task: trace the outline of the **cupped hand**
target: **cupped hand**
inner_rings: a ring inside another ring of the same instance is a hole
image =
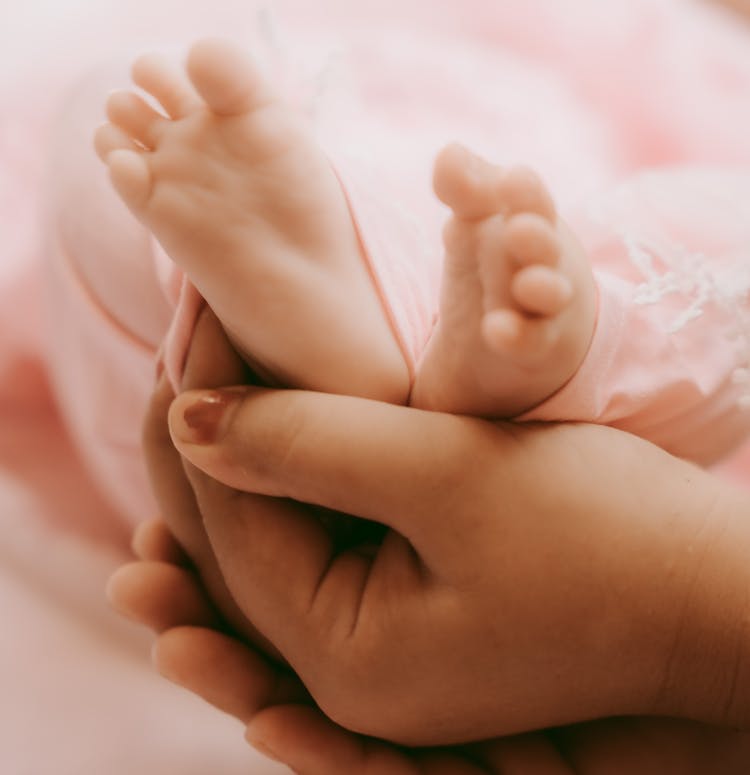
[[[744,621],[748,532],[743,515],[748,502],[698,470],[629,435],[601,427],[496,424],[338,396],[238,387],[227,390],[184,393],[171,405],[170,426],[175,446],[190,463],[186,468],[218,566],[237,606],[285,657],[326,714],[349,729],[413,745],[467,741],[603,716],[647,712],[687,715],[708,721],[747,719],[746,694],[737,690],[739,655],[747,650],[738,621]],[[381,543],[340,550],[320,512],[306,503],[381,523],[388,528]]]
[[[351,733],[330,721],[310,701],[294,677],[241,642],[206,627],[216,614],[199,581],[188,568],[178,547],[164,526],[154,521],[140,526],[134,544],[141,561],[118,571],[109,589],[118,608],[161,633],[154,652],[157,665],[164,675],[247,724],[247,740],[261,752],[284,763],[300,775],[631,775],[744,775],[750,767],[750,741],[745,734],[684,721],[661,719],[612,719],[448,749],[408,749]]]

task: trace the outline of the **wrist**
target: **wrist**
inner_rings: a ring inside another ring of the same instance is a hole
[[[694,470],[686,487],[684,479],[680,482],[683,507],[680,516],[680,524],[666,558],[662,575],[662,621],[666,624],[661,645],[661,667],[653,679],[654,712],[691,718],[709,723],[750,728],[750,495],[705,472]]]

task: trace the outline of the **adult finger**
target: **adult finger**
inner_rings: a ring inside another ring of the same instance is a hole
[[[578,772],[561,752],[547,733],[541,732],[533,732],[472,745],[468,747],[469,752],[479,760],[483,762],[490,772],[505,775],[574,775]]]
[[[333,545],[320,520],[305,508],[284,500],[249,494],[239,498],[236,491],[201,473],[188,462],[184,468],[191,482],[212,549],[221,560],[221,572],[235,599],[270,635],[276,622],[282,625],[289,615],[307,609],[314,590],[332,559]],[[248,373],[229,342],[220,323],[208,306],[200,314],[192,338],[182,385],[209,387],[247,380]],[[256,593],[255,580],[263,582],[264,596]],[[267,629],[269,621],[274,623]]]
[[[351,733],[329,720],[317,708],[298,706],[278,706],[259,712],[247,726],[246,739],[260,752],[289,766],[300,775],[574,775],[575,770],[560,754],[553,743],[542,733],[523,735],[452,749],[420,750],[399,748],[378,740]]]
[[[331,634],[330,628],[349,632],[356,622],[362,590],[372,561],[369,557],[351,552],[336,555],[332,541],[320,520],[304,506],[287,500],[244,494],[227,494],[227,488],[220,489],[204,475],[191,476],[203,514],[205,526],[225,580],[234,600],[286,659],[300,669],[302,662],[309,665],[317,659],[317,647],[324,647]]]
[[[209,476],[239,490],[292,498],[387,524],[408,538],[421,553],[439,549],[441,541],[450,554],[455,547],[455,511],[465,507],[477,481],[488,478],[486,467],[513,442],[511,433],[479,420],[416,410],[362,399],[296,391],[275,391],[253,388],[235,388],[231,390],[183,393],[172,404],[169,419],[172,436],[181,453]],[[492,470],[498,492],[504,483],[497,481],[497,466]]]
[[[269,645],[242,613],[231,598],[204,527],[201,513],[179,452],[175,449],[170,437],[166,417],[174,394],[166,378],[162,374],[150,403],[144,425],[143,440],[144,452],[153,490],[165,521],[200,573],[201,578],[212,599],[217,602],[225,619],[240,632],[254,642],[272,651]]]
[[[189,559],[172,534],[161,519],[155,518],[139,524],[134,531],[131,543],[131,548],[138,559],[146,561],[164,562],[179,566],[189,565]]]
[[[297,678],[266,659],[251,648],[233,638],[210,629],[190,627],[178,627],[166,631],[156,642],[153,652],[153,660],[158,670],[164,677],[198,695],[211,704],[247,723],[263,708],[278,704],[310,702],[309,696]]]
[[[153,491],[163,511],[162,516],[179,543],[199,566],[204,574],[217,576],[209,545],[193,493],[185,476],[182,459],[174,447],[168,431],[167,414],[175,394],[165,373],[158,381],[145,418],[143,432],[143,446]],[[198,314],[184,368],[182,382],[183,387],[214,387],[234,383],[242,379],[244,372],[242,363],[229,344],[221,326],[210,308],[205,305]]]
[[[175,449],[169,434],[167,419],[169,407],[174,397],[174,393],[166,376],[162,375],[157,384],[148,407],[143,428],[143,449],[152,489],[161,510],[161,515],[179,543],[196,563],[207,560],[207,545],[194,495],[186,478],[180,455]]]
[[[688,773],[692,775],[712,775],[717,772],[726,775],[746,775],[750,770],[750,735],[741,729],[710,725],[684,719],[645,717],[604,719],[562,728],[549,733],[575,772],[602,773],[609,775],[661,775],[665,773]]]
[[[153,484],[164,491],[165,497],[158,500],[172,505],[168,521],[182,545],[186,548],[214,593],[226,598],[222,576],[215,559],[192,488],[186,475],[190,468],[175,449],[168,431],[167,417],[168,405],[160,401],[153,409],[159,414],[153,421],[158,438],[158,455],[163,462],[159,474],[159,481]],[[181,385],[183,389],[198,387],[210,388],[233,384],[238,381],[244,381],[245,370],[242,362],[231,346],[219,321],[211,309],[204,303],[197,316],[183,370]],[[175,396],[169,395],[169,404]],[[231,619],[237,619],[235,611]]]
[[[246,738],[259,752],[285,764],[300,775],[488,775],[489,771],[465,757],[447,752],[430,753],[403,749],[375,739],[353,734],[326,718],[317,708],[300,706],[277,706],[258,713],[247,727]]]
[[[197,317],[184,366],[181,383],[181,390],[187,390],[197,388],[217,388],[229,385],[244,384],[250,379],[250,373],[232,346],[219,320],[208,306],[203,306]]]
[[[162,632],[172,627],[189,624],[197,626],[220,627],[220,618],[193,574],[186,570],[167,563],[155,562],[137,562],[120,567],[111,577],[107,586],[107,596],[110,603],[119,613],[144,625],[157,632]]]

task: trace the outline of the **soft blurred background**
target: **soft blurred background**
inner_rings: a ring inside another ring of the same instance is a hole
[[[254,755],[242,739],[242,727],[152,673],[148,660],[151,637],[108,611],[103,592],[108,574],[127,558],[128,530],[88,479],[59,419],[38,357],[42,300],[37,295],[38,219],[46,143],[50,122],[71,83],[87,68],[140,50],[183,43],[203,32],[240,36],[258,21],[248,2],[194,2],[188,14],[184,2],[103,0],[0,0],[0,534],[0,772],[4,775],[205,775],[209,773],[275,775],[287,771]]]

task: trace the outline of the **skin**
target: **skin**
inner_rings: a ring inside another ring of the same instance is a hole
[[[421,746],[559,724],[612,712],[678,712],[669,693],[655,678],[687,667],[686,643],[673,644],[683,625],[682,610],[699,605],[690,590],[720,581],[704,573],[689,550],[696,534],[717,541],[710,519],[719,508],[697,472],[677,465],[666,476],[683,480],[686,493],[654,505],[664,520],[643,511],[637,492],[658,492],[655,472],[672,463],[629,437],[617,452],[617,467],[600,466],[620,437],[594,427],[574,435],[572,428],[515,430],[471,420],[313,394],[256,391],[231,393],[224,435],[213,444],[189,445],[183,413],[200,396],[185,393],[173,404],[169,421],[180,452],[233,489],[219,487],[193,470],[190,474],[209,537],[232,596],[245,615],[278,647],[330,717],[357,731]],[[291,498],[385,523],[391,528],[377,552],[335,552],[329,536],[309,509],[276,498]],[[622,470],[635,477],[645,452],[649,470],[640,487],[622,492]],[[595,468],[599,492],[581,494],[578,484]],[[351,436],[369,440],[361,453],[350,444]],[[275,498],[236,494],[248,488]],[[709,666],[714,648],[707,648],[700,660]],[[418,703],[402,701],[405,686]],[[517,494],[525,479],[532,493]],[[392,484],[374,499],[383,482]],[[720,599],[728,590],[713,588]]]
[[[737,12],[747,20],[750,20],[750,0],[714,0],[712,1],[731,9]]]
[[[160,633],[154,649],[155,663],[163,675],[246,724],[246,740],[260,752],[282,762],[301,775],[444,775],[479,774],[526,775],[663,775],[666,771],[675,775],[745,774],[750,758],[749,737],[734,731],[679,720],[634,718],[605,720],[447,749],[424,749],[400,747],[352,733],[328,720],[310,700],[295,677],[257,651],[228,635],[198,625],[219,616],[191,568],[188,560],[161,521],[142,523],[134,538],[134,550],[140,561],[123,568],[112,579],[108,593],[120,611]]]
[[[190,391],[172,403],[171,391],[162,383],[152,407],[146,439],[155,480],[173,482],[158,493],[167,519],[187,546],[200,546],[206,536],[237,607],[283,654],[328,717],[357,732],[419,746],[482,739],[594,717],[638,713],[681,715],[703,721],[743,725],[748,717],[745,665],[749,644],[743,627],[747,581],[747,498],[704,473],[627,434],[596,426],[519,427],[319,394],[241,388],[230,392],[222,427],[190,444],[183,416],[201,395]],[[391,527],[379,549],[338,551],[318,513],[280,495],[377,520]],[[199,364],[210,365],[216,378],[236,376],[237,362],[213,317],[203,314],[189,362],[191,378],[200,381]],[[193,489],[186,486],[182,465],[163,428],[167,411],[176,445],[194,464],[184,466]],[[190,552],[206,579],[217,571],[201,567],[210,550]],[[198,471],[194,463],[235,487],[228,487]],[[649,513],[644,513],[642,493],[649,493]]]
[[[151,55],[136,60],[132,79],[161,105],[162,114],[133,91],[111,93],[106,106],[108,120],[94,137],[95,148],[107,166],[113,186],[132,213],[155,236],[221,318],[237,347],[279,383],[404,402],[410,375],[372,286],[346,200],[333,169],[298,112],[288,108],[242,49],[220,40],[206,39],[191,46],[184,70]],[[300,336],[298,332],[315,330],[318,336]],[[357,358],[363,350],[371,354],[369,359]],[[341,367],[359,361],[358,369]]]
[[[225,619],[210,603],[192,567],[161,525],[149,525],[137,537],[136,550],[142,562],[123,570],[113,582],[111,593],[123,611],[164,633],[157,646],[157,660],[163,673],[249,724],[248,739],[269,753],[284,751],[279,758],[304,775],[347,773],[400,773],[521,772],[542,775],[557,773],[650,773],[747,772],[747,739],[735,733],[688,722],[664,720],[613,719],[509,739],[495,740],[448,752],[398,748],[352,734],[324,717],[309,701],[295,678],[244,644],[217,631],[188,625],[222,626]],[[692,523],[703,563],[667,565],[669,581],[686,571],[681,585],[684,605],[680,637],[674,637],[668,664],[670,679],[659,694],[683,708],[702,708],[698,715],[745,721],[747,712],[734,698],[742,694],[742,674],[719,658],[718,671],[734,677],[717,681],[713,691],[684,692],[679,684],[691,684],[689,671],[675,665],[703,665],[708,642],[720,653],[723,627],[734,636],[735,665],[744,663],[745,646],[742,631],[718,609],[735,610],[734,622],[743,620],[742,596],[731,591],[739,586],[735,553],[728,552],[730,536],[746,540],[735,528],[742,498],[716,496],[701,502],[716,516],[727,514],[717,529],[703,529],[699,520]],[[699,579],[710,583],[703,597],[710,601],[712,592],[726,593],[714,601],[716,612],[696,628],[688,620],[711,607],[694,600]],[[197,520],[182,527],[197,548],[206,537]],[[171,489],[173,495],[183,489],[177,500],[195,510],[193,495],[184,481]],[[273,493],[281,485],[285,493],[289,483],[269,482],[267,472],[253,474]],[[198,497],[205,497],[205,482],[188,468]],[[176,485],[181,473],[170,453],[168,464]],[[217,567],[204,546],[201,565]],[[716,559],[725,552],[730,561],[724,570]],[[685,646],[696,633],[703,647]],[[165,514],[175,514],[174,502],[166,502]],[[218,662],[224,666],[220,673],[205,668]],[[219,555],[229,569],[233,563],[229,554]],[[692,591],[685,595],[685,580],[692,578]],[[682,544],[695,554],[696,542]],[[744,3],[726,2],[747,12]],[[254,511],[245,499],[242,512]],[[289,445],[289,438],[281,433],[282,442]]]
[[[201,393],[186,392],[170,406],[170,428],[177,448],[193,465],[187,469],[213,549],[235,603],[281,651],[327,714],[350,729],[414,745],[463,741],[605,715],[643,712],[684,715],[707,722],[744,722],[748,709],[742,705],[744,674],[732,668],[749,648],[742,624],[746,612],[747,498],[699,470],[634,437],[597,426],[550,427],[506,425],[321,394],[241,388],[227,395],[223,426],[197,444],[184,412],[202,398]],[[312,510],[279,498],[289,498],[381,522],[391,528],[377,552],[334,552],[334,543]],[[644,509],[642,493],[649,493],[649,510]]]
[[[453,211],[444,231],[445,256],[439,319],[414,375],[383,310],[339,179],[299,111],[289,106],[242,50],[224,41],[207,39],[192,45],[184,71],[151,54],[140,58],[133,65],[132,79],[163,108],[158,112],[134,91],[115,91],[107,101],[108,120],[95,134],[95,147],[124,203],[158,240],[216,312],[234,344],[268,384],[287,385],[477,416],[511,417],[533,407],[563,386],[578,368],[590,344],[595,321],[595,290],[588,256],[558,215],[551,195],[536,174],[523,167],[498,168],[455,143],[444,148],[434,163],[433,191]]]
[[[118,571],[110,585],[110,598],[122,612],[161,633],[154,651],[157,666],[164,675],[247,724],[247,740],[262,752],[284,762],[301,775],[401,775],[453,775],[483,773],[538,775],[628,775],[721,773],[739,775],[747,771],[750,755],[747,735],[679,719],[616,718],[512,737],[491,737],[482,742],[447,748],[398,746],[354,733],[328,718],[303,687],[297,676],[261,650],[226,633],[226,619],[211,601],[193,563],[160,523],[148,523],[140,527],[133,544],[140,561]],[[155,395],[145,435],[153,477],[167,484],[158,491],[164,516],[198,547],[207,535],[195,500],[225,488],[203,481],[178,455],[165,432],[167,411],[173,396],[163,383]],[[201,381],[201,362],[220,378],[231,379],[236,366],[212,316],[204,314],[198,327],[188,367],[188,378]],[[726,705],[725,698],[704,686],[700,697],[680,689],[695,688],[695,674],[676,678],[671,685],[673,700],[686,706],[688,696],[704,710]],[[684,640],[706,629],[687,626],[700,609],[691,605],[682,620]],[[244,520],[253,518],[251,503],[235,493]],[[243,551],[250,551],[259,534],[254,528],[244,535]],[[218,530],[207,509],[205,523],[209,536]],[[241,516],[228,514],[225,505],[215,514],[219,520]],[[268,516],[266,499],[258,499],[260,517]],[[219,559],[231,565],[219,541]],[[539,681],[530,683],[528,694],[540,690]],[[585,677],[589,665],[581,662],[579,674]],[[700,649],[683,646],[682,652],[696,654]],[[191,488],[184,470],[192,473],[195,484]]]

